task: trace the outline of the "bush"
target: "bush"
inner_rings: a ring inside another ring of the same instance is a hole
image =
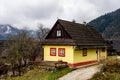
[[[114,60],[110,60],[105,63],[101,69],[101,71],[96,73],[90,80],[120,80],[120,61],[116,59]]]
[[[101,70],[103,72],[118,73],[120,73],[120,61],[118,60],[109,60],[111,61],[107,61],[103,66]]]

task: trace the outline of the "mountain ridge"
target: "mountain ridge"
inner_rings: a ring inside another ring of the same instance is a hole
[[[18,33],[22,31],[22,29],[20,29],[16,28],[9,24],[0,24],[0,40],[7,40],[9,35],[17,35]],[[36,35],[36,31],[32,30],[26,30],[29,35],[33,37],[37,36]]]
[[[113,38],[113,39],[120,36],[120,9],[118,9],[116,10],[101,16],[89,22],[88,24],[94,26],[95,29],[102,34],[102,35],[105,39],[109,39]]]

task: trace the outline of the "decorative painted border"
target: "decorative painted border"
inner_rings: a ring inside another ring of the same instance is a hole
[[[68,63],[69,68],[70,67],[75,67],[82,66],[90,64],[97,62],[99,62],[97,60],[94,60],[90,61],[82,62],[76,63],[72,63],[74,64]]]

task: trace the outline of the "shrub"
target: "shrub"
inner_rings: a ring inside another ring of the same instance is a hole
[[[110,60],[103,64],[103,68],[102,66],[101,71],[96,73],[90,80],[120,80],[120,61],[116,59],[112,60]]]
[[[115,73],[120,73],[120,61],[118,60],[109,60],[111,61],[107,61],[103,66],[101,70],[103,72],[108,72],[112,73],[117,72]]]

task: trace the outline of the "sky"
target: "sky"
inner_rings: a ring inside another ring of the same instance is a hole
[[[90,21],[96,18],[109,12],[115,11],[116,9],[120,8],[120,0],[0,0],[0,24],[10,24],[16,27],[21,29],[24,28],[30,29],[34,29],[34,30],[38,28],[39,24],[43,24],[45,28],[46,27],[51,28],[53,26],[57,19],[61,19],[71,21],[74,19],[77,23],[83,23],[84,21],[88,23]]]

